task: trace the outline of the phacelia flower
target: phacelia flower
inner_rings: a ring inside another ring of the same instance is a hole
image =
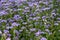
[[[44,37],[43,37],[39,40],[48,40]]]
[[[14,22],[13,21],[12,26],[19,26],[21,24]]]

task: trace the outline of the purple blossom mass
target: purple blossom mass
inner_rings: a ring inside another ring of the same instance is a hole
[[[48,40],[46,38],[42,37],[41,40]]]
[[[60,40],[60,0],[0,0],[0,40]]]

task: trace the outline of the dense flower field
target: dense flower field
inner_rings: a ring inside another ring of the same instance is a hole
[[[0,0],[0,40],[60,40],[60,0]]]

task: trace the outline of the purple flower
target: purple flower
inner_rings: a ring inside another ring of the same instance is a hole
[[[46,18],[46,16],[42,16],[42,17],[43,22]]]
[[[2,2],[0,2],[0,8],[2,8]]]
[[[9,0],[9,2],[15,2],[15,0]]]
[[[37,36],[41,35],[39,34],[44,34],[44,32],[40,31],[39,31],[34,34]]]
[[[34,6],[33,5],[33,3],[31,2],[27,2],[30,7]]]
[[[9,37],[5,40],[11,40],[11,38]]]
[[[22,18],[18,15],[14,15],[13,19],[14,18],[16,20],[18,20]]]
[[[14,22],[13,21],[12,26],[19,26],[21,24]]]
[[[46,11],[44,10],[49,10],[51,8],[42,8],[41,10]]]
[[[11,35],[12,34],[7,34],[7,37],[10,37]]]
[[[45,27],[48,28],[52,25],[48,23],[49,24],[45,24]]]
[[[21,2],[26,1],[28,0],[20,0]]]
[[[60,18],[57,18],[58,21],[60,21]]]
[[[4,33],[9,33],[9,31],[8,30],[4,30]]]
[[[41,17],[35,17],[32,19],[38,21],[38,19]]]
[[[38,2],[34,2],[33,4],[37,6],[38,4]]]
[[[52,16],[56,16],[56,14],[54,13],[52,13]]]
[[[36,36],[39,36],[40,34],[39,30],[38,32],[35,33]]]
[[[27,9],[25,10],[23,11],[25,12],[29,12],[29,10]]]
[[[48,40],[44,37],[43,37],[39,40]]]
[[[48,2],[43,2],[43,4],[48,5],[50,3]]]
[[[7,2],[7,0],[1,0],[1,2]]]
[[[14,20],[9,18],[8,20],[7,18],[7,22],[9,22],[13,23],[14,21]]]
[[[36,15],[31,13],[29,16],[32,17],[32,16],[36,16]]]
[[[45,19],[46,17],[47,16],[42,16],[42,19]]]
[[[2,11],[0,11],[0,16],[7,15],[8,13],[4,10]]]
[[[5,22],[6,24],[7,20],[1,20],[1,22]]]

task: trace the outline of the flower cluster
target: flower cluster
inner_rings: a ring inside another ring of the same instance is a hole
[[[60,40],[59,36],[60,38],[59,34],[60,36],[60,24],[59,26],[60,22],[60,1],[58,0],[0,0],[0,40]]]

